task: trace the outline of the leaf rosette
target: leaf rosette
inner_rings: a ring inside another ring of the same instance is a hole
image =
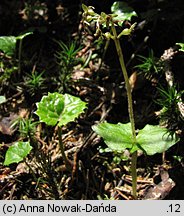
[[[133,144],[131,129],[131,127],[130,123],[124,124],[121,123],[115,124],[108,123],[104,122],[105,123],[101,123],[98,125],[94,125],[92,128],[97,134],[101,136],[108,147],[114,151],[119,151],[123,152],[125,149],[129,149],[131,153],[135,152],[139,149],[141,150],[148,155],[153,155],[157,153],[161,153],[167,150],[179,141],[179,138],[178,138],[175,133],[173,136],[169,135],[169,134],[166,128],[163,128],[157,125],[147,125],[142,129],[141,129],[136,137],[137,143]]]

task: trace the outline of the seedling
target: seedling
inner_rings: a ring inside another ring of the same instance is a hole
[[[19,134],[20,132],[21,137],[25,138],[29,138],[31,141],[31,139],[35,133],[36,131],[36,127],[38,123],[39,122],[33,122],[31,118],[25,118],[27,119],[20,117],[17,118],[17,119],[12,122],[11,127],[12,128],[18,128]]]
[[[30,152],[32,148],[29,141],[25,142],[21,141],[17,141],[19,142],[16,142],[8,148],[5,157],[4,165],[9,165],[13,163],[18,163],[24,159]],[[31,135],[32,137],[35,132],[35,127],[37,123],[37,122],[32,123],[32,120],[30,119],[18,118],[16,120],[12,122],[11,127],[14,128],[18,127],[20,133],[23,138],[27,138],[28,137],[31,141]]]
[[[176,85],[172,85],[174,86],[168,86],[167,88],[161,87],[163,86],[157,87],[159,95],[159,97],[156,101],[162,108],[159,113],[161,124],[167,124],[169,128],[173,131],[174,128],[175,130],[182,120],[183,117],[179,109],[179,104],[182,103],[182,97],[184,93],[184,91],[178,91]]]
[[[56,53],[57,62],[60,67],[61,71],[60,80],[62,84],[61,90],[64,92],[67,88],[68,81],[70,80],[73,69],[73,68],[80,60],[81,59],[75,57],[80,49],[80,47],[78,48],[77,49],[76,44],[77,43],[73,42],[68,45],[61,41],[57,41],[58,46],[59,44],[59,49]]]
[[[1,36],[0,39],[0,50],[2,50],[5,54],[9,56],[13,56],[15,54],[16,44],[19,39],[20,43],[19,41],[18,57],[19,63],[18,67],[19,75],[21,71],[21,61],[22,47],[22,43],[24,38],[29,35],[33,33],[31,32],[27,32],[27,33],[17,36],[18,37],[12,36]]]
[[[145,75],[145,77],[149,79],[152,78],[153,75],[159,74],[160,71],[161,73],[162,67],[161,63],[154,55],[153,50],[150,50],[148,57],[145,57],[141,55],[138,55],[138,59],[142,62],[134,67],[139,70],[139,71]]]
[[[27,88],[27,90],[31,96],[32,96],[36,95],[39,91],[44,89],[45,87],[44,88],[44,83],[45,79],[43,77],[43,72],[41,73],[36,72],[38,71],[34,71],[30,74],[27,74],[27,77],[23,80],[25,80],[25,84]]]
[[[58,134],[60,150],[67,170],[71,170],[72,166],[70,162],[65,153],[64,148],[62,141],[62,136],[61,138],[62,132],[61,127],[72,121],[73,121],[83,112],[86,107],[86,103],[81,100],[77,97],[67,94],[63,95],[55,92],[56,93],[48,93],[48,96],[43,96],[41,100],[37,105],[37,109],[35,113],[39,116],[40,122],[43,122],[51,126],[58,126]]]
[[[137,150],[140,149],[145,153],[149,155],[153,155],[157,153],[161,153],[169,148],[173,145],[178,141],[177,137],[175,135],[171,137],[167,133],[167,129],[157,126],[147,125],[141,130],[136,134],[134,119],[132,97],[131,92],[131,88],[129,82],[127,71],[125,65],[123,54],[120,42],[120,38],[125,35],[130,35],[132,32],[136,24],[135,23],[128,28],[123,29],[120,34],[117,35],[116,26],[122,26],[125,20],[130,20],[132,15],[136,15],[134,13],[129,16],[124,16],[126,13],[131,14],[133,10],[130,10],[130,7],[126,8],[125,4],[121,4],[121,2],[114,2],[112,9],[113,14],[106,14],[102,11],[101,14],[94,13],[94,8],[90,6],[82,5],[84,11],[83,16],[84,21],[88,26],[92,22],[96,23],[96,36],[102,37],[108,40],[112,39],[114,41],[119,60],[125,81],[125,85],[127,94],[128,102],[128,108],[130,123],[124,124],[119,123],[117,124],[101,123],[92,127],[95,132],[102,137],[109,148],[115,151],[119,151],[123,152],[125,149],[129,149],[132,154],[131,163],[132,187],[132,193],[134,198],[137,199],[137,175],[136,171],[137,161]],[[104,27],[108,30],[106,32],[102,31]]]
[[[64,147],[62,141],[61,135],[62,135],[61,127],[74,120],[83,112],[86,107],[86,103],[81,100],[77,97],[67,94],[63,95],[58,93],[48,93],[48,96],[43,96],[41,100],[37,105],[37,111],[35,112],[39,117],[41,122],[43,122],[51,126],[58,126],[58,131],[59,143],[62,156],[65,163],[67,170],[71,170],[71,164],[66,155],[65,154]],[[30,152],[32,148],[29,142],[17,142],[11,146],[6,153],[4,165],[8,165],[12,163],[17,163],[23,160]],[[14,121],[14,125],[19,124],[19,130],[22,135],[30,137],[34,131],[34,127],[37,123],[32,123],[30,119],[24,120],[25,119],[20,119],[15,122]]]

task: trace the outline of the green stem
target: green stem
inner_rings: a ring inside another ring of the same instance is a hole
[[[137,199],[137,173],[136,169],[137,165],[137,151],[136,151],[132,154],[131,163],[131,167],[132,183],[132,190],[134,199]]]
[[[135,126],[133,110],[133,104],[132,99],[131,88],[129,82],[128,74],[126,68],[120,42],[118,36],[117,38],[117,33],[114,25],[112,21],[111,23],[111,27],[113,35],[113,39],[115,43],[116,49],[121,67],[125,81],[125,85],[127,93],[128,103],[128,109],[129,117],[131,125],[132,135],[133,145],[137,144],[136,143],[136,137]],[[132,155],[131,163],[132,179],[132,185],[133,195],[136,200],[137,197],[136,193],[137,183],[137,175],[136,171],[137,161],[137,151],[135,151]]]
[[[20,76],[21,70],[21,61],[22,47],[22,39],[20,39],[19,45],[18,58],[19,63],[18,64],[18,72]]]
[[[67,157],[65,153],[63,144],[62,139],[62,132],[61,127],[58,126],[58,131],[59,145],[63,159],[67,170],[71,170],[72,166],[71,168],[71,163],[70,163],[68,158]]]

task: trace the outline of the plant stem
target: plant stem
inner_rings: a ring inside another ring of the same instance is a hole
[[[137,173],[136,169],[137,165],[137,151],[136,151],[132,154],[131,163],[131,167],[132,183],[132,190],[134,199],[137,199]]]
[[[136,143],[136,137],[135,126],[133,110],[133,104],[132,100],[131,87],[130,87],[128,75],[124,61],[123,53],[122,51],[120,42],[118,36],[117,38],[117,33],[114,25],[112,21],[111,24],[111,28],[113,35],[113,39],[115,43],[116,49],[121,67],[125,81],[125,85],[127,93],[128,103],[128,109],[129,117],[131,125],[132,135],[133,145],[137,144]],[[137,182],[137,175],[136,171],[137,161],[137,151],[135,151],[132,155],[131,163],[132,181],[132,186],[133,196],[136,200],[137,196],[136,194]]]
[[[19,60],[18,65],[18,72],[20,76],[21,70],[21,61],[22,47],[22,40],[21,38],[19,44],[18,57],[18,62]]]
[[[59,145],[63,159],[67,170],[71,170],[72,169],[71,164],[65,153],[63,144],[62,139],[62,134],[61,127],[58,126],[58,131]]]

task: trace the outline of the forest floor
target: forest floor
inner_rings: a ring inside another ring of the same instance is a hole
[[[9,57],[1,51],[0,55],[1,69],[0,73],[1,79],[0,95],[6,96],[6,101],[0,105],[0,199],[16,200],[21,199],[70,199],[74,200],[89,199],[111,199],[132,200],[132,182],[130,162],[131,154],[126,150],[123,156],[112,152],[103,151],[106,146],[103,140],[90,128],[95,124],[106,121],[115,124],[119,122],[124,123],[129,122],[127,98],[125,84],[114,45],[112,40],[104,57],[104,42],[96,39],[92,25],[87,32],[81,21],[81,12],[78,12],[78,4],[69,7],[69,3],[63,6],[62,4],[52,5],[50,15],[44,11],[44,3],[40,3],[44,12],[38,17],[30,13],[26,13],[18,3],[19,13],[17,23],[12,32],[8,32],[7,35],[17,35],[25,31],[33,31],[34,33],[26,37],[23,42],[21,68],[21,74],[17,69],[19,63],[17,57]],[[135,66],[141,63],[137,55],[150,56],[150,50],[154,50],[155,60],[168,66],[174,77],[174,81],[178,91],[183,92],[183,62],[184,55],[175,44],[179,39],[174,37],[178,32],[173,33],[173,42],[169,39],[158,43],[158,33],[169,21],[159,24],[159,16],[141,28],[143,19],[136,20],[138,28],[134,31],[133,35],[122,39],[126,64],[128,71],[132,92],[136,130],[141,129],[147,124],[155,125],[162,124],[178,134],[180,141],[166,152],[152,156],[147,156],[140,151],[138,155],[137,168],[137,187],[138,199],[168,199],[175,200],[184,199],[184,166],[183,117],[180,109],[175,107],[163,120],[159,115],[163,107],[156,102],[160,97],[159,87],[168,85],[166,70],[162,68],[162,75],[147,77],[138,75],[138,70]],[[62,139],[66,154],[73,164],[72,170],[69,171],[63,166],[64,162],[59,149],[57,127],[52,127],[40,122],[36,113],[36,105],[47,92],[67,93],[77,96],[87,103],[87,107],[80,117],[62,128]],[[27,141],[31,134],[33,149],[23,161],[5,166],[4,162],[7,149],[18,141]],[[69,47],[73,43],[78,49],[73,57],[71,65],[64,66],[63,51],[57,41],[62,41]],[[41,74],[40,85],[30,84],[30,75],[36,73]],[[63,84],[63,78],[68,71],[70,76]],[[182,19],[183,13],[175,17],[179,23]],[[166,16],[168,8],[164,5],[165,13],[161,16]],[[168,32],[164,32],[159,38],[164,38]],[[22,119],[12,128],[12,123]],[[169,59],[169,64],[164,58],[165,54]],[[7,30],[4,22],[4,36]],[[15,68],[14,73],[10,72],[10,68]],[[55,56],[61,54],[60,60]],[[5,9],[8,5],[2,5]],[[169,22],[170,26],[175,24]],[[180,3],[176,6],[180,8]]]

